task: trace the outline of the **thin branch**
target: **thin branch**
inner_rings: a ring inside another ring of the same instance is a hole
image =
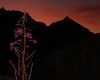
[[[27,66],[28,68],[30,66],[33,56],[31,56],[30,60]]]
[[[24,46],[19,43],[15,43],[21,46],[22,47]]]
[[[17,77],[16,71],[15,70],[17,69],[14,69],[15,77],[16,80],[18,80]],[[15,63],[14,66],[15,68]]]
[[[28,43],[29,42],[33,40],[29,40],[25,43]]]
[[[25,28],[28,29],[29,31],[33,31],[29,28]]]
[[[16,53],[15,53],[19,58],[20,56],[20,55],[16,48],[14,48]]]
[[[30,72],[28,80],[30,80],[30,79],[32,72],[33,64],[32,62]]]
[[[18,34],[14,33],[14,35],[18,35],[23,37],[22,33],[18,33],[20,34],[16,33]]]
[[[17,48],[22,49],[21,47],[14,47],[18,50]]]
[[[17,25],[22,25],[20,24],[14,24]]]
[[[28,60],[36,51],[37,50],[33,51],[33,53],[32,53],[28,56],[29,57],[25,59]]]
[[[17,57],[20,57],[15,50],[14,52]]]
[[[31,52],[29,50],[26,55],[26,56],[25,60],[27,58],[29,53]]]
[[[20,76],[20,58],[18,58],[18,70]]]
[[[14,65],[11,61],[10,59],[9,61],[10,63],[18,75],[20,76],[18,71],[16,69]]]
[[[17,47],[16,50],[20,52],[21,53],[22,53],[21,50],[20,51]]]

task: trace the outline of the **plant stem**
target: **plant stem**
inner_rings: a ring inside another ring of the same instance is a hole
[[[25,22],[26,14],[24,14],[23,18],[22,16],[23,20],[22,26],[24,30],[24,34],[23,35],[24,37],[23,42],[24,42],[22,55],[22,80],[26,80],[26,68],[25,61],[26,49],[25,50],[26,43],[26,36],[25,38],[26,33]]]
[[[26,43],[26,39],[25,34],[26,36],[25,24],[23,25],[24,31],[24,41],[23,39],[24,43],[23,48],[24,46],[23,50],[22,57],[22,80],[26,80],[26,74],[25,61],[25,54],[26,52],[25,47]]]

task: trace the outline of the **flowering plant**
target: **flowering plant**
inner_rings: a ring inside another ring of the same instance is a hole
[[[31,75],[32,71],[33,64],[32,61],[33,54],[37,51],[36,50],[31,53],[31,55],[28,51],[27,53],[27,50],[30,46],[28,44],[29,41],[33,41],[31,42],[36,43],[38,42],[34,39],[33,38],[31,32],[33,30],[30,29],[25,26],[25,22],[27,22],[26,12],[24,12],[24,14],[18,22],[19,23],[15,25],[20,25],[20,27],[14,28],[14,36],[15,34],[14,38],[18,39],[14,42],[11,42],[10,45],[10,51],[14,50],[14,52],[18,58],[18,62],[17,67],[14,63],[13,64],[11,60],[9,60],[10,63],[14,69],[15,75],[15,79],[18,80],[30,80]],[[28,74],[27,71],[28,73],[28,68],[30,67],[30,70]],[[27,31],[28,28],[28,32]],[[21,36],[21,40],[20,38]]]

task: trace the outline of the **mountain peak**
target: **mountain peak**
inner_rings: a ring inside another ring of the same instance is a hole
[[[67,15],[63,20],[65,20],[70,19]]]

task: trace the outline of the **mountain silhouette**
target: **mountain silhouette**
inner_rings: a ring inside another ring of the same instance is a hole
[[[65,45],[67,48],[73,43],[82,40],[91,36],[96,35],[92,32],[91,32],[86,28],[82,26],[68,17],[65,17],[63,20],[52,23],[51,24],[50,26],[46,26],[46,24],[45,23],[36,21],[30,17],[30,16],[27,12],[27,21],[26,26],[30,28],[32,30],[33,38],[37,40],[38,43],[33,45],[32,43],[30,50],[32,51],[36,50],[38,51],[34,54],[33,61],[34,62],[35,62],[39,59],[40,59],[45,56],[48,55],[52,54],[52,52],[56,51],[64,47]],[[13,29],[17,26],[14,25],[19,21],[23,14],[23,12],[19,11],[11,10],[13,11],[6,10],[3,8],[1,8],[0,11],[0,29],[0,52],[1,50],[0,57],[0,62],[2,65],[0,67],[0,74],[8,75],[12,74],[13,74],[13,70],[9,62],[8,63],[8,59],[10,59],[14,61],[16,61],[16,57],[14,53],[9,50],[9,46],[10,42],[11,42],[15,41],[13,31],[14,33]],[[10,70],[10,74],[9,73]]]
[[[89,36],[93,34],[94,33],[92,33],[87,29],[82,26],[74,21],[68,17],[64,18],[63,20],[59,21],[56,22],[51,24],[49,27],[50,33],[49,31],[50,41],[55,42],[53,43],[54,45],[50,47],[53,47],[55,49],[56,46],[60,47],[60,46],[68,44],[73,42],[84,38]],[[51,45],[53,44],[51,43],[50,43]]]

